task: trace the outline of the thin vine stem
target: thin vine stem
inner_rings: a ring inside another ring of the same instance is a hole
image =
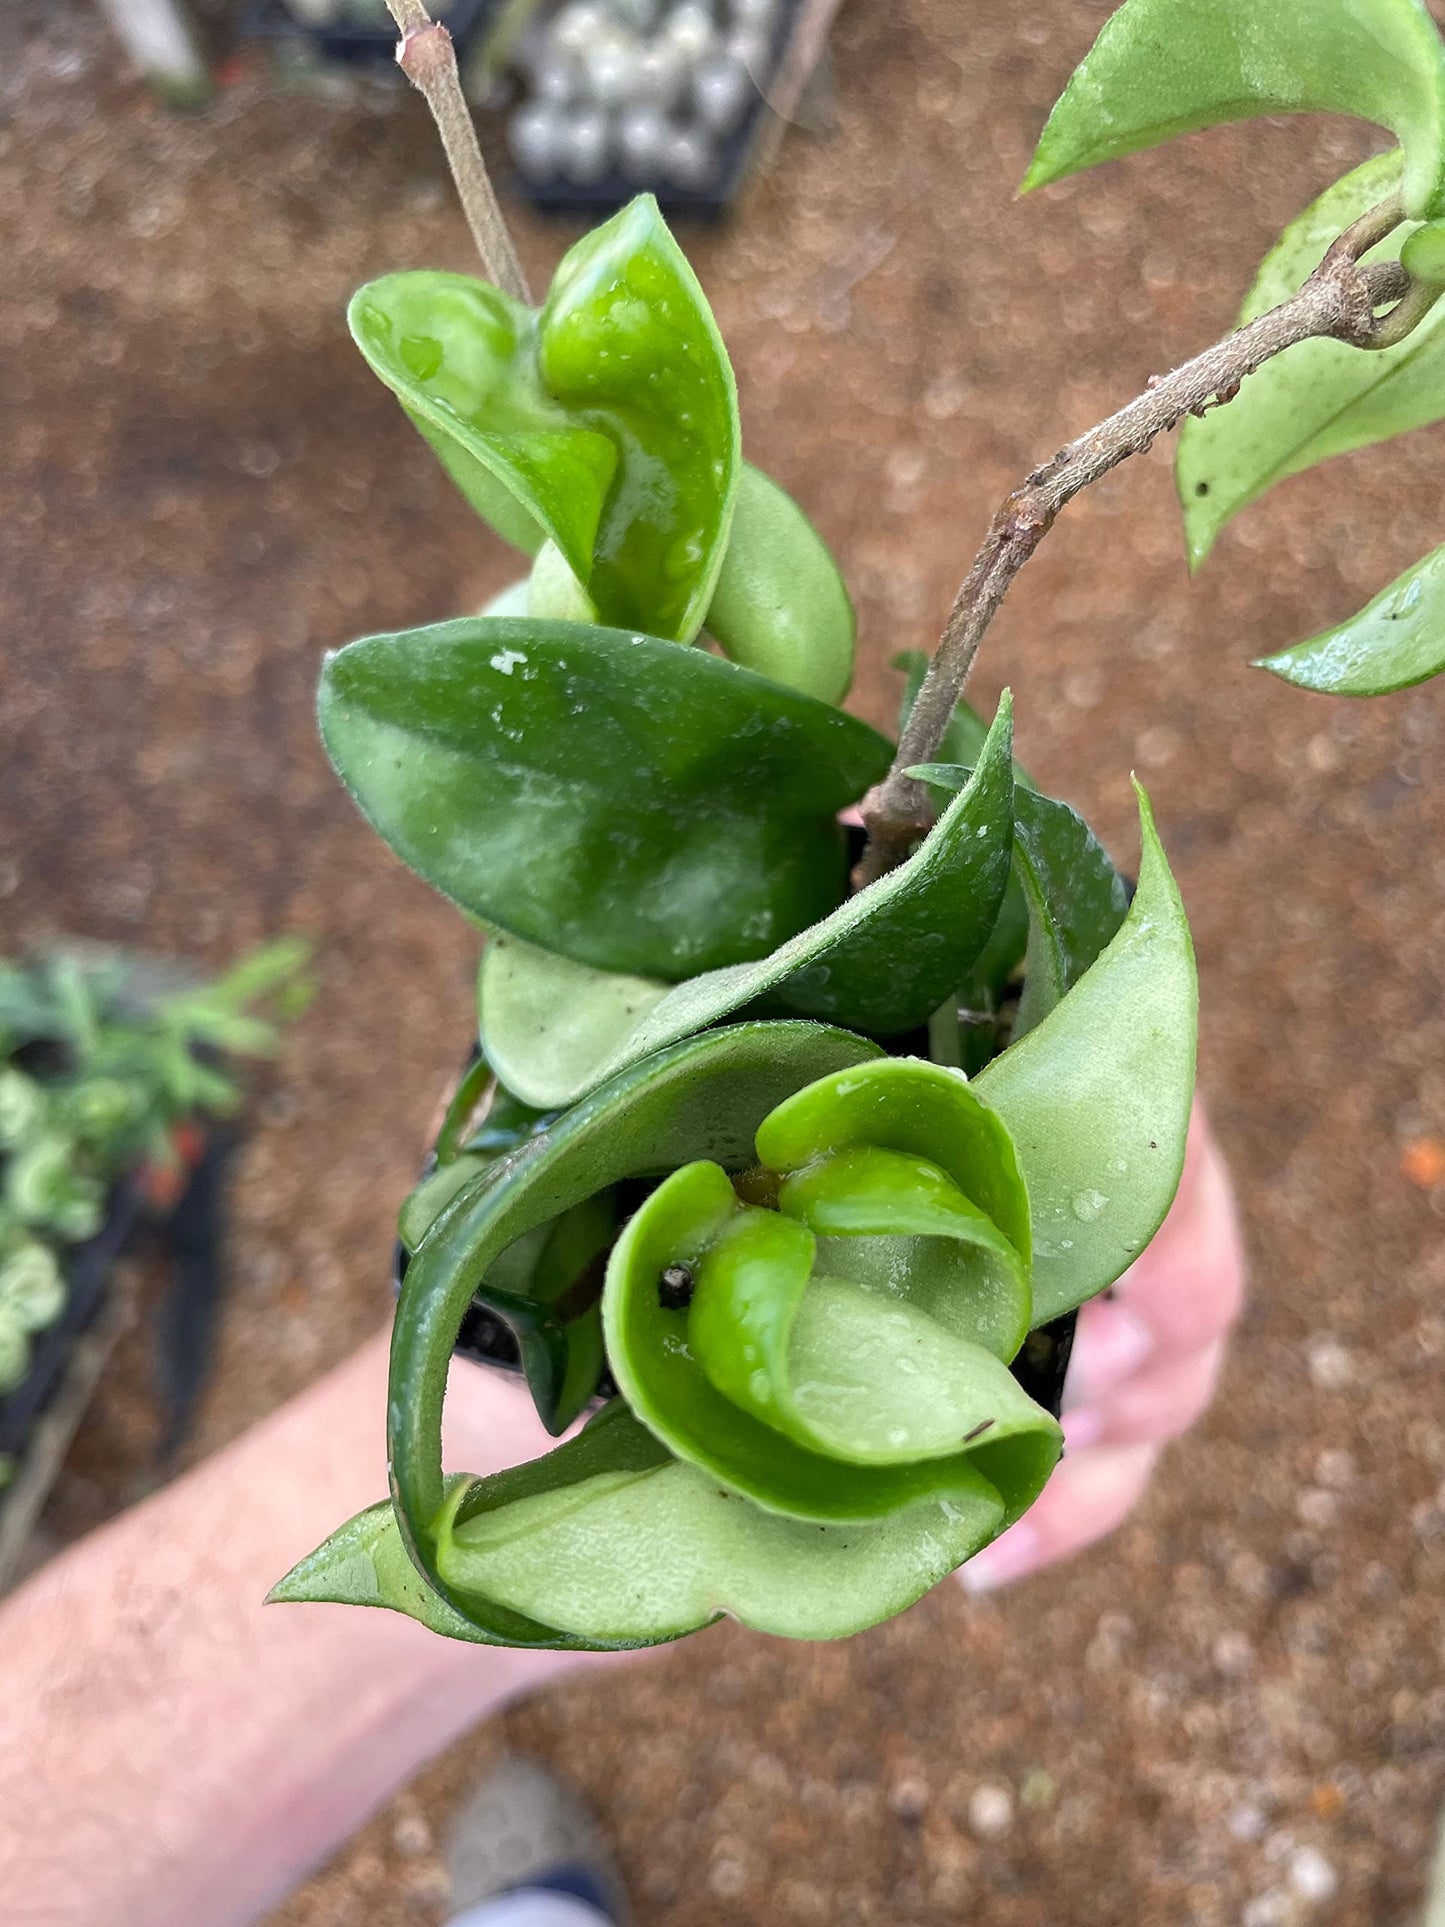
[[[422,0],[385,0],[400,33],[396,59],[403,72],[423,96],[435,121],[465,216],[489,280],[517,300],[532,305],[531,293],[508,227],[496,197],[477,138],[471,112],[461,88],[452,39],[446,27],[432,20]]]
[[[1297,294],[1163,377],[1155,377],[1143,394],[1059,451],[1005,498],[954,601],[941,639],[908,720],[891,771],[862,806],[869,839],[854,881],[861,888],[902,862],[932,821],[927,791],[905,772],[934,758],[992,620],[1013,582],[1068,502],[1127,458],[1147,450],[1159,435],[1232,395],[1244,379],[1285,349],[1312,338],[1334,338],[1366,350],[1393,345],[1427,313],[1439,291],[1422,288],[1396,261],[1363,266],[1361,258],[1405,219],[1396,195],[1365,215],[1337,239]],[[1379,318],[1374,311],[1388,303],[1396,305]]]

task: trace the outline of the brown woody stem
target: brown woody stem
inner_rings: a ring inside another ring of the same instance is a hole
[[[1156,437],[1231,395],[1245,378],[1282,351],[1310,338],[1334,338],[1364,349],[1391,346],[1424,316],[1438,291],[1423,290],[1396,261],[1363,266],[1360,257],[1401,224],[1404,214],[1398,195],[1369,212],[1337,239],[1296,295],[1166,375],[1152,379],[1146,391],[1035,470],[1002,504],[957,595],[887,778],[864,800],[863,815],[870,837],[854,879],[860,888],[901,863],[932,822],[927,791],[905,771],[935,757],[989,625],[1012,583],[1069,501],[1124,460],[1149,448]],[[1397,304],[1381,318],[1374,311],[1388,302]]]
[[[461,88],[451,36],[445,26],[432,21],[422,0],[385,0],[401,34],[396,58],[404,73],[424,97],[438,129],[465,216],[490,281],[514,298],[530,305],[532,297],[479,147],[471,113]]]

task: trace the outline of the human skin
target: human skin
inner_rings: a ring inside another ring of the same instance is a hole
[[[380,1333],[325,1379],[187,1475],[69,1550],[0,1605],[0,1887],[7,1927],[221,1927],[253,1920],[339,1845],[379,1803],[449,1741],[512,1698],[572,1669],[619,1663],[619,1657],[521,1653],[444,1641],[393,1614],[322,1605],[263,1607],[267,1587],[343,1519],[385,1491],[386,1335]],[[966,1586],[998,1585],[1064,1557],[1114,1529],[1144,1490],[1162,1442],[1186,1428],[1209,1401],[1244,1281],[1241,1248],[1228,1177],[1202,1117],[1196,1115],[1181,1191],[1165,1227],[1108,1299],[1084,1308],[1068,1382],[1065,1460],[1029,1516],[962,1571]],[[485,1474],[546,1448],[523,1388],[505,1377],[459,1361],[453,1365],[446,1424],[448,1463]]]

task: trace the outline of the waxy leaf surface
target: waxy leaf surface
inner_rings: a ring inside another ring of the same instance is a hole
[[[1127,0],[1112,14],[1050,115],[1024,184],[1026,190],[1197,129],[1255,117],[1297,112],[1333,112],[1369,120],[1396,133],[1405,154],[1406,209],[1417,218],[1440,212],[1445,184],[1445,49],[1424,0]]]
[[[638,635],[574,624],[476,618],[360,640],[326,659],[320,693],[321,733],[335,768],[365,816],[408,864],[477,919],[561,954],[602,968],[675,979],[760,955],[829,912],[846,891],[846,844],[834,815],[883,774],[891,751],[886,739],[858,720],[709,655]]]
[[[413,1564],[394,1504],[387,1500],[353,1517],[272,1588],[271,1603],[329,1602],[386,1607],[418,1620],[431,1630],[451,1638],[502,1646],[605,1650],[655,1643],[667,1633],[646,1637],[580,1637],[498,1599],[469,1596],[460,1610]],[[669,1456],[618,1402],[607,1408],[578,1436],[553,1452],[484,1480],[448,1479],[440,1521],[449,1535],[460,1518],[535,1506],[588,1482],[593,1486],[665,1465]]]
[[[862,1630],[903,1610],[988,1542],[1002,1525],[1002,1506],[984,1483],[945,1502],[925,1503],[873,1524],[821,1525],[773,1515],[721,1490],[716,1482],[687,1464],[668,1461],[574,1479],[554,1493],[497,1504],[488,1480],[472,1486],[444,1530],[437,1561],[454,1595],[491,1617],[500,1609],[547,1618],[565,1634],[557,1643],[617,1646],[655,1643],[697,1629],[723,1612],[760,1631],[798,1639],[834,1639]],[[619,1403],[615,1420],[610,1407],[579,1440],[550,1455],[558,1459],[597,1432],[616,1457],[662,1450]]]
[[[923,1023],[974,962],[996,923],[1009,875],[1014,794],[1011,766],[1011,708],[1006,695],[979,755],[977,772],[910,860],[759,961],[708,973],[666,991],[656,983],[588,971],[507,943],[489,945],[481,969],[482,1028],[487,1050],[509,1087],[531,1103],[561,1106],[623,1066],[765,998],[801,1013],[881,1036],[901,1034]]]
[[[831,552],[800,507],[769,476],[743,463],[730,537],[706,620],[707,629],[730,658],[778,682],[829,702],[842,702],[852,681],[856,622],[852,603]]]
[[[1353,617],[1322,633],[1260,660],[1255,664],[1302,688],[1341,696],[1375,696],[1404,689],[1445,671],[1445,550],[1443,546],[1413,566]]]
[[[656,1176],[702,1157],[734,1170],[753,1163],[756,1126],[783,1097],[826,1074],[875,1056],[877,1047],[845,1033],[802,1022],[742,1025],[693,1038],[626,1071],[479,1178],[442,1213],[414,1254],[403,1281],[393,1335],[389,1438],[394,1494],[416,1559],[434,1583],[434,1525],[442,1504],[441,1410],[450,1356],[463,1316],[501,1254],[526,1234],[630,1177]],[[559,1388],[554,1375],[531,1389],[545,1423],[558,1430],[567,1421],[556,1405]]]
[[[673,1174],[630,1220],[609,1261],[603,1316],[608,1358],[631,1409],[675,1453],[765,1509],[819,1522],[877,1519],[930,1497],[968,1499],[1009,1460],[1008,1510],[1032,1502],[1058,1455],[1058,1427],[1023,1391],[994,1353],[961,1337],[910,1301],[906,1269],[889,1292],[814,1273],[815,1238],[800,1217],[740,1206],[723,1171],[701,1162]],[[662,1303],[657,1282],[668,1268],[681,1263],[697,1278],[691,1305],[681,1312]]]
[[[1442,301],[1399,345],[1367,352],[1336,341],[1312,340],[1295,345],[1248,377],[1238,397],[1184,424],[1177,447],[1176,476],[1191,566],[1201,565],[1227,521],[1278,481],[1329,458],[1434,422],[1445,415],[1445,305]],[[1387,155],[1365,163],[1331,188],[1289,227],[1264,262],[1238,319],[1245,324],[1295,294],[1340,232],[1399,185],[1399,156]],[[1406,224],[1365,257],[1367,261],[1396,259],[1411,228]]]
[[[1126,1269],[1161,1225],[1179,1183],[1193,1090],[1197,1023],[1197,989],[1189,927],[1144,794],[1139,791],[1143,848],[1139,886],[1123,925],[1097,961],[1038,1026],[986,1067],[974,1082],[976,1093],[998,1112],[1013,1138],[1029,1193],[1033,1226],[1033,1319],[1039,1326],[1095,1296]]]
[[[561,260],[538,322],[538,356],[543,383],[580,420],[610,437],[618,451],[618,474],[604,506],[589,570],[566,558],[593,598],[602,621],[684,641],[696,637],[711,599],[729,535],[741,457],[736,391],[731,366],[702,289],[650,195],[643,195],[577,242]]]
[[[350,307],[352,333],[374,371],[394,391],[472,505],[503,537],[532,554],[549,537],[605,622],[689,642],[701,628],[727,544],[741,461],[736,396],[730,364],[702,291],[651,197],[644,195],[580,240],[560,262],[547,301],[536,314],[484,283],[457,274],[417,273],[390,275],[359,290]]]
[[[1028,923],[1024,989],[1011,1035],[1016,1042],[1057,1004],[1073,983],[1090,967],[1120,927],[1128,907],[1129,889],[1085,821],[1068,805],[1021,785],[1016,786],[1014,860],[1027,907]],[[929,763],[908,772],[945,793],[958,791],[971,777],[970,769]]]

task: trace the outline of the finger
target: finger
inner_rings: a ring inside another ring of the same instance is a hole
[[[1137,1503],[1151,1476],[1157,1456],[1156,1446],[1138,1444],[1118,1447],[1103,1447],[1066,1456],[1028,1515],[961,1569],[958,1576],[965,1589],[977,1593],[991,1590],[1073,1554],[1113,1532]]]
[[[1167,1441],[1181,1434],[1196,1422],[1212,1400],[1226,1351],[1223,1339],[1177,1359],[1163,1360],[1115,1388],[1101,1401],[1066,1411],[1063,1422],[1066,1442],[1076,1450],[1103,1444],[1114,1445]]]

